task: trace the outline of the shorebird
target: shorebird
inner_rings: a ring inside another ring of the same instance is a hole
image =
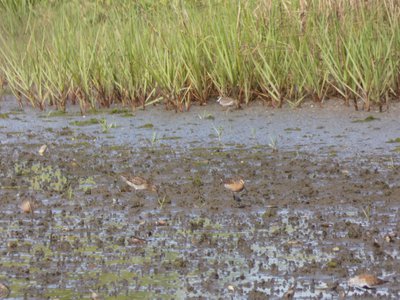
[[[224,187],[232,192],[234,200],[239,201],[241,201],[241,199],[234,194],[242,191],[245,189],[244,180],[242,179],[228,179],[224,181],[223,180]]]
[[[39,155],[42,156],[43,156],[45,152],[46,152],[48,148],[47,145],[43,144],[45,145],[42,145],[38,151]]]
[[[129,241],[132,244],[145,244],[147,241],[144,239],[136,236],[132,236]]]
[[[34,212],[34,207],[35,207],[33,202],[29,200],[25,200],[20,206],[20,207],[22,211],[23,212],[27,214],[33,214]]]
[[[138,176],[128,176],[126,177],[122,175],[120,175],[121,179],[128,185],[132,187],[136,190],[147,190],[155,192],[157,192],[157,189],[155,185],[151,183],[147,180]]]
[[[383,280],[373,275],[369,274],[361,274],[356,276],[349,279],[348,282],[349,286],[355,287],[356,288],[373,289],[380,285],[387,283],[389,281]]]
[[[296,286],[294,285],[290,287],[289,288],[284,294],[282,297],[282,299],[293,299],[294,297]]]
[[[238,101],[235,99],[228,97],[224,97],[220,96],[217,100],[217,101],[220,105],[224,107],[228,107],[228,108],[227,112],[231,107],[235,106],[238,106]]]
[[[89,299],[94,300],[102,300],[103,298],[98,294],[92,290],[90,289],[91,294],[91,298]]]
[[[6,285],[2,283],[0,283],[0,299],[3,299],[8,297],[10,293],[10,288]]]

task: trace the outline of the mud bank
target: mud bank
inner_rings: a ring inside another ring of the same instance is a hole
[[[400,158],[397,151],[395,111],[379,114],[313,108],[291,111],[270,110],[262,106],[249,108],[243,112],[209,112],[203,106],[183,115],[157,110],[133,113],[108,111],[82,117],[72,112],[62,116],[14,109],[8,101],[1,103],[0,136],[0,232],[0,281],[11,288],[10,299],[90,299],[91,289],[105,298],[122,299],[205,299],[216,298],[251,299],[280,298],[294,284],[296,298],[378,297],[392,299],[400,297],[400,290],[397,272],[400,268],[399,241]],[[347,285],[348,278],[361,272],[369,272],[388,279],[389,283],[376,290],[366,291],[355,290]],[[133,190],[121,181],[119,175],[125,172],[135,174],[149,179],[159,187],[159,194]],[[242,177],[246,182],[247,191],[241,194],[239,203],[222,185],[220,180],[227,177]],[[35,203],[34,214],[23,214],[19,206],[25,199]],[[49,146],[42,157],[37,152],[43,143]],[[320,111],[319,117],[310,118],[316,109]]]

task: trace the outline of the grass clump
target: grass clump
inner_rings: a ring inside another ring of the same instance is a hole
[[[151,123],[147,123],[143,125],[138,128],[150,129],[154,128],[154,125]]]
[[[128,107],[146,106],[160,102],[178,111],[187,110],[193,101],[203,104],[212,96],[223,95],[235,97],[243,104],[257,98],[270,102],[274,106],[279,107],[286,103],[292,107],[300,106],[305,98],[320,102],[329,97],[342,98],[347,105],[352,101],[357,110],[360,103],[367,112],[373,104],[381,107],[400,95],[400,63],[398,52],[400,45],[400,3],[395,0],[332,0],[258,1],[254,0],[232,1],[185,0],[89,1],[0,1],[0,86],[7,85],[21,104],[26,101],[36,107],[54,106],[63,111],[68,103],[79,104],[82,112],[101,106],[108,107],[115,103]]]
[[[297,131],[301,131],[301,128],[297,127],[293,127],[295,128],[285,128],[284,131],[289,132]]]
[[[394,138],[396,139],[391,139],[386,142],[388,143],[400,143],[400,138]]]
[[[351,122],[353,123],[361,123],[370,122],[378,120],[380,120],[380,119],[375,117],[371,115],[372,116],[369,116],[363,119],[358,119]]]
[[[130,113],[128,109],[125,109],[115,108],[111,110],[110,114],[120,114],[124,115]]]
[[[104,118],[99,121],[99,122],[101,126],[102,132],[105,133],[109,133],[110,129],[115,128],[118,126],[114,123],[108,123],[106,119]]]
[[[96,124],[101,124],[102,122],[102,120],[94,118],[89,119],[80,121],[74,121],[70,122],[70,125],[77,126],[88,126]]]
[[[64,111],[57,110],[55,111],[49,111],[46,116],[47,117],[54,117],[65,116],[66,114],[66,112]]]

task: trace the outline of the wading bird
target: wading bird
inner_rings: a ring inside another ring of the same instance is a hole
[[[230,108],[234,106],[239,107],[238,102],[238,100],[228,97],[224,97],[220,96],[217,100],[217,101],[221,106],[226,107],[229,109],[227,110],[228,112]]]
[[[373,275],[369,274],[360,274],[349,279],[348,282],[349,286],[357,288],[372,289],[376,288],[378,286],[386,283],[389,281],[383,280]]]
[[[2,283],[0,283],[0,299],[2,299],[7,298],[10,294],[10,288],[6,285]]]
[[[25,200],[20,206],[20,207],[22,211],[23,212],[27,214],[33,214],[34,212],[35,205],[34,205],[33,201],[29,200]]]
[[[224,181],[223,180],[223,184],[226,189],[230,190],[233,194],[233,199],[237,201],[241,201],[241,200],[237,195],[236,197],[236,193],[238,193],[244,190],[245,190],[244,180],[242,179],[228,179]]]
[[[120,175],[121,179],[128,185],[132,187],[136,190],[148,190],[153,192],[157,192],[157,187],[153,184],[151,183],[147,180],[141,177],[137,176],[126,176]]]

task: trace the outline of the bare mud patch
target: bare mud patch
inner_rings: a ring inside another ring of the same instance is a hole
[[[10,144],[1,147],[1,219],[2,242],[1,279],[10,286],[13,298],[84,298],[90,289],[106,297],[115,296],[119,299],[146,298],[232,297],[236,298],[279,297],[292,285],[296,283],[296,294],[301,297],[338,297],[340,293],[394,297],[400,295],[395,271],[399,269],[398,236],[388,242],[384,237],[398,232],[399,206],[397,197],[400,193],[398,165],[393,165],[390,157],[376,157],[353,160],[330,157],[316,157],[310,153],[290,152],[271,153],[268,148],[212,149],[202,148],[186,150],[167,147],[134,149],[121,147],[112,150],[109,146],[89,147],[82,145],[53,145],[51,152],[40,158],[29,144]],[[347,287],[346,281],[350,275],[366,270],[392,279],[390,283],[377,291],[361,292]],[[128,171],[149,178],[160,187],[161,195],[133,190],[119,179],[119,173]],[[245,179],[247,190],[238,202],[222,186],[221,179],[228,176],[239,176]],[[36,203],[33,215],[21,213],[18,205],[28,198]],[[3,159],[13,156],[13,160]]]

